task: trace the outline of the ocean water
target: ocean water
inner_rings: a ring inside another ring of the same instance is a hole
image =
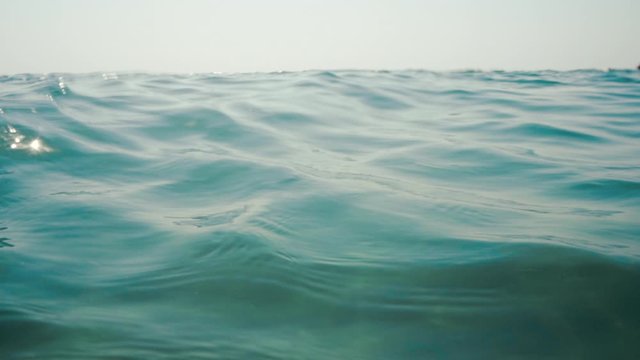
[[[286,73],[162,75],[154,74],[25,74],[0,77],[0,359],[640,359],[640,72],[628,70],[564,72],[313,71]]]

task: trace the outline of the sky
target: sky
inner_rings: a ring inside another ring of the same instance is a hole
[[[640,62],[640,0],[172,0],[0,0],[0,74],[58,72],[146,71],[151,72],[241,72],[319,69],[417,69],[443,70],[472,69],[536,70],[540,69],[635,68]]]

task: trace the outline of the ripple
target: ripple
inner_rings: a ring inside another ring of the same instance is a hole
[[[172,219],[177,219],[173,224],[180,225],[185,225],[194,226],[198,228],[205,227],[215,226],[232,223],[236,219],[248,210],[245,208],[231,210],[212,214],[196,216],[192,217],[168,217]]]
[[[600,199],[613,199],[630,200],[640,197],[640,182],[614,179],[595,179],[595,180],[579,182],[571,185],[569,190],[577,194],[581,197]]]
[[[605,142],[603,138],[583,132],[574,131],[554,126],[544,124],[532,123],[520,125],[509,130],[512,134],[518,134],[528,136],[532,138],[544,138],[563,139],[576,141],[597,142]]]

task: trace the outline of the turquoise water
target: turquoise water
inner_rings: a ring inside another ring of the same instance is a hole
[[[353,71],[250,74],[168,75],[140,74],[66,74],[2,76],[0,84],[0,359],[507,359],[633,359],[640,354],[640,71],[587,71],[503,72]]]

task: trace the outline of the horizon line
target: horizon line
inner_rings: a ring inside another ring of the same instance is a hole
[[[348,68],[328,68],[327,69],[315,68],[292,70],[281,69],[277,70],[237,71],[172,71],[142,70],[138,69],[134,70],[104,70],[82,71],[77,72],[71,71],[53,71],[39,72],[41,71],[26,72],[0,73],[0,76],[36,75],[55,75],[59,74],[90,75],[96,74],[105,75],[146,74],[169,75],[228,75],[251,74],[276,74],[295,73],[318,72],[375,72],[379,73],[392,72],[412,72],[450,73],[473,72],[503,72],[507,73],[530,72],[559,72],[596,71],[604,72],[613,71],[636,71],[635,67],[625,68],[599,68],[595,67],[587,68],[571,68],[563,69],[543,68],[531,69],[523,68],[519,69],[489,68],[480,68],[468,67],[462,68],[440,69],[416,68],[412,67],[400,68]]]

